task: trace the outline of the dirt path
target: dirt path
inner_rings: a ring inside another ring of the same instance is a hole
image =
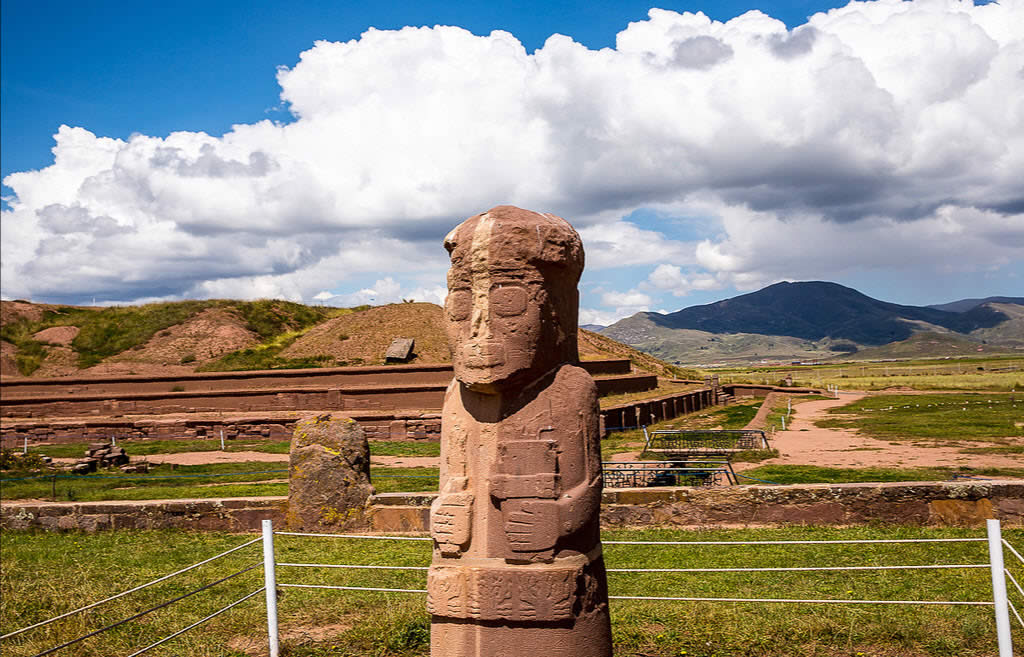
[[[822,428],[815,426],[814,422],[831,416],[828,409],[846,405],[865,397],[867,393],[845,392],[836,399],[803,402],[795,406],[795,413],[786,431],[777,431],[771,445],[780,451],[781,457],[759,463],[736,463],[736,470],[750,469],[759,465],[777,464],[817,465],[827,467],[900,467],[967,466],[976,468],[993,467],[1021,467],[1024,461],[1019,455],[979,454],[963,454],[960,450],[967,447],[984,447],[993,445],[987,442],[961,441],[954,446],[929,446],[916,441],[903,440],[899,441],[878,440],[862,434],[854,429]]]

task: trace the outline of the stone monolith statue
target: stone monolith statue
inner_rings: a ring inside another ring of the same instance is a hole
[[[580,237],[563,218],[501,205],[465,221],[448,235],[444,243],[451,256],[445,318],[456,376],[445,396],[442,425],[440,493],[431,510],[433,558],[428,577],[428,610],[432,614],[431,657],[608,657],[612,654],[606,579],[599,535],[599,510],[602,485],[596,387],[588,373],[572,364],[577,361],[578,281],[584,264]]]

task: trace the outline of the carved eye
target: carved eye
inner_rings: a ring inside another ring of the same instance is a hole
[[[450,319],[454,321],[463,321],[469,318],[471,311],[472,302],[470,292],[466,290],[457,290],[450,292],[446,299],[446,307]]]
[[[520,287],[505,287],[492,290],[490,297],[491,310],[499,316],[508,317],[521,315],[526,309],[528,299],[526,290]]]

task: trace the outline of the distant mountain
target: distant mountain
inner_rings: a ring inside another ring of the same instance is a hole
[[[603,325],[593,324],[584,324],[579,326],[579,328],[582,329],[594,332],[599,332],[605,328],[607,328]]]
[[[964,299],[943,304],[929,305],[928,308],[950,312],[962,313],[972,310],[978,306],[992,303],[1024,305],[1024,297],[1015,297],[993,296],[982,299]]]
[[[906,340],[916,333],[954,334],[977,343],[987,340],[1016,347],[1018,340],[1024,343],[1024,336],[1020,334],[1024,305],[983,302],[961,312],[895,304],[871,298],[853,289],[829,282],[784,282],[747,294],[710,304],[690,307],[670,314],[649,312],[639,313],[603,329],[601,333],[667,360],[686,363],[759,358],[784,359],[822,358]],[[939,349],[943,341],[929,341]]]
[[[920,358],[934,357],[938,355],[945,356],[1014,353],[1014,348],[996,345],[984,344],[955,333],[943,333],[923,332],[916,334],[905,340],[875,347],[866,348],[856,353],[856,359],[874,360]]]

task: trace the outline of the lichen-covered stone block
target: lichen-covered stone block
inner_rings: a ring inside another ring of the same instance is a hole
[[[351,419],[322,415],[301,420],[296,423],[290,450],[288,511],[286,517],[288,527],[293,530],[320,531],[347,529],[367,526],[366,501],[374,492],[370,479],[370,455],[368,443],[360,425]]]

